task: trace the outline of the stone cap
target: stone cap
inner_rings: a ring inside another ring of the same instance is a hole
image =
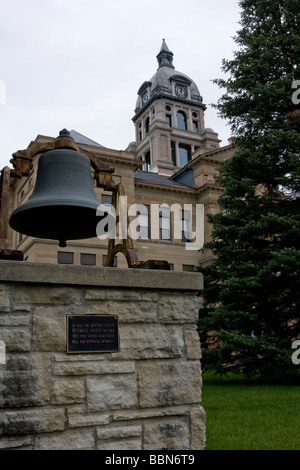
[[[138,288],[162,290],[183,291],[199,291],[203,286],[203,277],[201,273],[193,272],[178,272],[162,270],[136,269],[126,268],[106,267],[63,265],[14,261],[0,260],[0,282],[13,282],[55,285],[70,285],[97,286],[125,288]]]

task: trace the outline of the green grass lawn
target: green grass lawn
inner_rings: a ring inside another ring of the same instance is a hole
[[[202,404],[206,412],[206,450],[300,450],[300,385],[267,385],[254,382],[246,382],[241,379],[236,380],[222,379],[206,373],[203,377],[203,400]]]

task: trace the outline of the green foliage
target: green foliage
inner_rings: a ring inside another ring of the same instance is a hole
[[[240,2],[242,8],[241,19],[242,28],[234,39],[240,48],[231,61],[223,61],[223,70],[231,75],[228,79],[216,80],[217,84],[226,90],[217,106],[221,115],[230,122],[237,149],[233,157],[222,164],[218,181],[225,190],[219,200],[220,213],[208,216],[213,226],[212,241],[204,247],[212,251],[214,259],[209,266],[198,268],[204,275],[205,287],[203,293],[204,304],[199,315],[199,328],[204,349],[203,368],[212,368],[220,372],[229,369],[241,371],[247,374],[259,373],[270,376],[281,375],[292,375],[296,372],[291,360],[291,342],[300,337],[300,253],[300,133],[287,127],[287,115],[295,106],[292,102],[292,82],[300,77],[300,17],[298,0],[244,0]]]

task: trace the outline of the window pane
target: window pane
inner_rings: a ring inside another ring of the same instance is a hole
[[[148,133],[149,131],[150,123],[150,119],[151,118],[147,117],[145,123],[145,132]]]
[[[96,256],[95,254],[91,254],[81,253],[81,265],[86,265],[95,266],[96,264]]]
[[[73,264],[73,261],[74,253],[70,252],[60,252],[59,250],[58,255],[58,263],[61,264]]]
[[[150,171],[151,162],[150,151],[148,151],[145,155],[145,162],[143,166],[143,170],[146,171]]]
[[[141,204],[137,204],[138,215],[139,233],[139,239],[149,239],[149,206],[147,205],[148,206]]]
[[[171,235],[170,214],[170,209],[168,208],[160,208],[159,211],[160,234],[160,239],[163,240],[169,240],[171,239]]]
[[[179,145],[179,161],[181,168],[191,160],[191,150],[189,146],[181,145]]]
[[[148,232],[148,227],[146,227],[140,226],[139,233],[139,238],[142,239],[149,239]]]
[[[181,215],[182,233],[182,242],[191,242],[193,237],[192,236],[192,229],[191,212],[187,211],[181,211]]]
[[[171,127],[172,125],[172,116],[169,114],[166,115],[166,120]]]
[[[167,229],[162,228],[161,231],[161,240],[170,240],[170,231],[171,230]]]
[[[178,111],[177,116],[177,122],[178,128],[183,130],[187,130],[187,125],[186,116],[184,112],[180,111]]]
[[[194,265],[182,265],[183,271],[193,272],[194,270]]]

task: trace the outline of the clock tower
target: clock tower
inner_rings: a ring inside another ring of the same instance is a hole
[[[173,64],[173,54],[169,49],[164,39],[161,48],[157,56],[158,68],[156,72],[150,80],[143,83],[139,89],[133,121],[135,125],[137,158],[144,162],[143,170],[167,175],[171,175],[183,167],[193,158],[193,154],[196,150],[203,149],[203,153],[211,149],[219,147],[218,135],[211,129],[204,126],[204,112],[206,108],[196,84],[190,77],[176,70]]]

